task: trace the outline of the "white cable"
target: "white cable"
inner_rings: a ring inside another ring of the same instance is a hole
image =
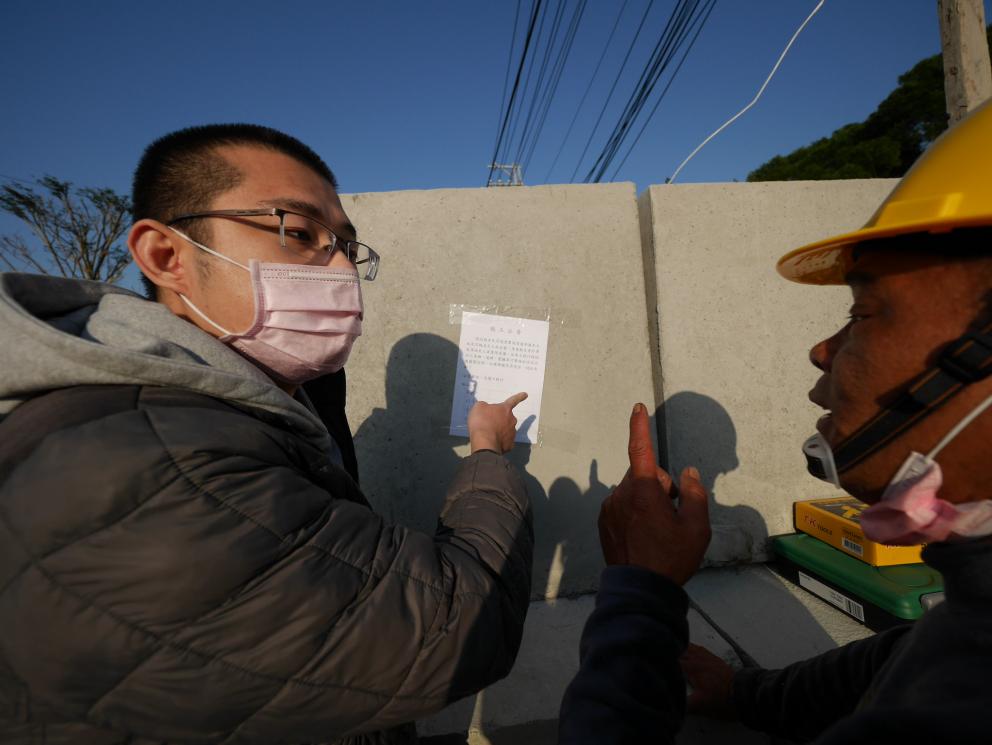
[[[992,396],[989,396],[968,415],[957,424],[938,444],[928,455],[929,458],[934,458],[962,431],[987,409],[992,405]]]
[[[820,0],[816,6],[795,32],[783,51],[766,79],[751,102],[712,133],[691,152],[666,181],[666,183],[673,183],[681,170],[706,144],[747,111],[757,102],[779,67],[793,44],[805,27],[821,8],[826,0]]]

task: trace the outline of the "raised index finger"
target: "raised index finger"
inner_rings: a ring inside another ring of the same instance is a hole
[[[642,478],[654,481],[656,477],[656,464],[650,432],[650,424],[647,409],[642,403],[638,403],[634,407],[630,420],[630,429],[628,451],[631,473],[634,478]]]

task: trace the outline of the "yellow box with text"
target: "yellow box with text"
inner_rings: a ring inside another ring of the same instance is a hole
[[[794,506],[794,520],[796,529],[814,537],[853,557],[873,566],[885,566],[916,563],[920,563],[922,546],[893,546],[877,543],[866,538],[860,526],[859,516],[869,505],[850,496],[834,498],[818,499],[796,502]]]

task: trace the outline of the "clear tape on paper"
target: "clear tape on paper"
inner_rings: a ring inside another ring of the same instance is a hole
[[[472,313],[492,315],[525,320],[536,320],[545,321],[554,326],[570,326],[577,327],[579,323],[577,315],[558,311],[552,314],[551,309],[547,307],[506,305],[489,305],[449,304],[448,321],[450,325],[461,326],[463,313]]]
[[[529,443],[540,448],[547,447],[573,455],[578,454],[581,444],[581,436],[577,433],[559,429],[542,423],[537,433],[536,443]],[[450,431],[450,420],[435,417],[431,417],[429,429],[430,436],[435,440],[449,440],[458,439],[464,441],[465,435],[453,435]],[[517,447],[527,443],[518,443]]]

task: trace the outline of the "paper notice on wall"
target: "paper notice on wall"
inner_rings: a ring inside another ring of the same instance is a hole
[[[519,424],[515,441],[537,444],[550,322],[470,312],[463,312],[449,434],[468,437],[467,420],[469,411],[478,400],[498,404],[517,392],[527,392],[529,397],[513,410]]]

